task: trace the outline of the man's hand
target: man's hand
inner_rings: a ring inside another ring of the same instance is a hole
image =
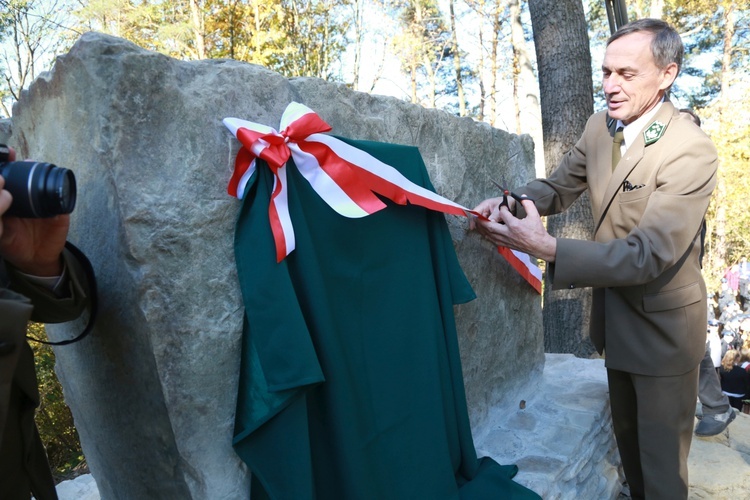
[[[556,251],[556,239],[547,233],[540,216],[532,200],[523,200],[521,203],[527,214],[525,218],[521,219],[514,217],[506,207],[498,207],[501,197],[483,201],[475,210],[490,220],[475,219],[471,224],[472,229],[476,228],[482,236],[496,245],[506,247],[526,253],[549,262],[554,262]]]
[[[472,210],[491,220],[495,221],[499,221],[499,206],[503,199],[502,197],[488,198],[482,202]],[[470,218],[470,229],[473,230],[477,228],[473,218]],[[514,202],[516,200],[510,200]]]
[[[67,237],[69,226],[69,215],[60,215],[50,218],[32,219],[12,217],[4,215],[12,203],[12,195],[4,188],[5,180],[0,176],[0,256],[24,273],[36,276],[59,276],[63,269],[61,255]],[[11,148],[9,161],[14,161],[15,153]]]

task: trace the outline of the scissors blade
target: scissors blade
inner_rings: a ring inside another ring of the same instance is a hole
[[[508,193],[507,189],[502,186],[495,181],[491,179],[491,181],[496,187],[500,189],[501,192],[505,195],[509,194]]]
[[[506,188],[505,188],[492,179],[490,180],[496,187],[500,189],[503,197],[503,201],[499,206],[507,206],[507,199],[509,195],[511,197],[520,203],[525,200],[531,201],[533,202],[534,200],[526,196],[519,196]],[[506,180],[502,178],[503,182]]]
[[[503,187],[495,181],[491,179],[490,179],[493,184],[500,189],[502,196],[502,200],[499,206],[502,207],[502,206],[509,207],[508,203],[508,199],[507,197],[509,193],[507,189]]]

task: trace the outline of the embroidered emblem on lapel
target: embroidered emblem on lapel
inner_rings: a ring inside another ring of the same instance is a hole
[[[643,132],[645,144],[646,146],[654,143],[659,140],[664,133],[666,129],[666,125],[658,121],[655,121]]]

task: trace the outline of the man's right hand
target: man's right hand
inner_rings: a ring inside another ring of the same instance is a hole
[[[523,199],[521,204],[526,212],[526,217],[522,219],[516,218],[506,207],[494,208],[492,214],[487,220],[479,219],[472,221],[476,229],[483,237],[497,246],[505,247],[523,252],[548,262],[554,262],[556,258],[556,248],[557,240],[548,233],[532,199]],[[476,207],[481,209],[488,200]],[[478,213],[486,213],[476,209]],[[490,207],[483,207],[485,211]],[[496,214],[498,219],[493,219]]]
[[[472,210],[479,213],[483,216],[494,222],[498,222],[501,220],[500,215],[500,204],[503,200],[504,199],[501,197],[490,198],[483,201]],[[507,199],[509,209],[512,213],[515,206],[515,201],[512,197],[508,196]],[[477,228],[474,220],[470,218],[470,230]]]

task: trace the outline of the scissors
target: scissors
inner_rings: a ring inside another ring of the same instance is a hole
[[[499,188],[502,194],[502,200],[498,207],[499,208],[504,206],[510,210],[510,207],[508,203],[508,195],[514,199],[519,203],[523,200],[529,200],[534,201],[527,197],[521,197],[505,188],[493,180],[490,181],[498,188]],[[513,209],[512,213],[516,213]]]

